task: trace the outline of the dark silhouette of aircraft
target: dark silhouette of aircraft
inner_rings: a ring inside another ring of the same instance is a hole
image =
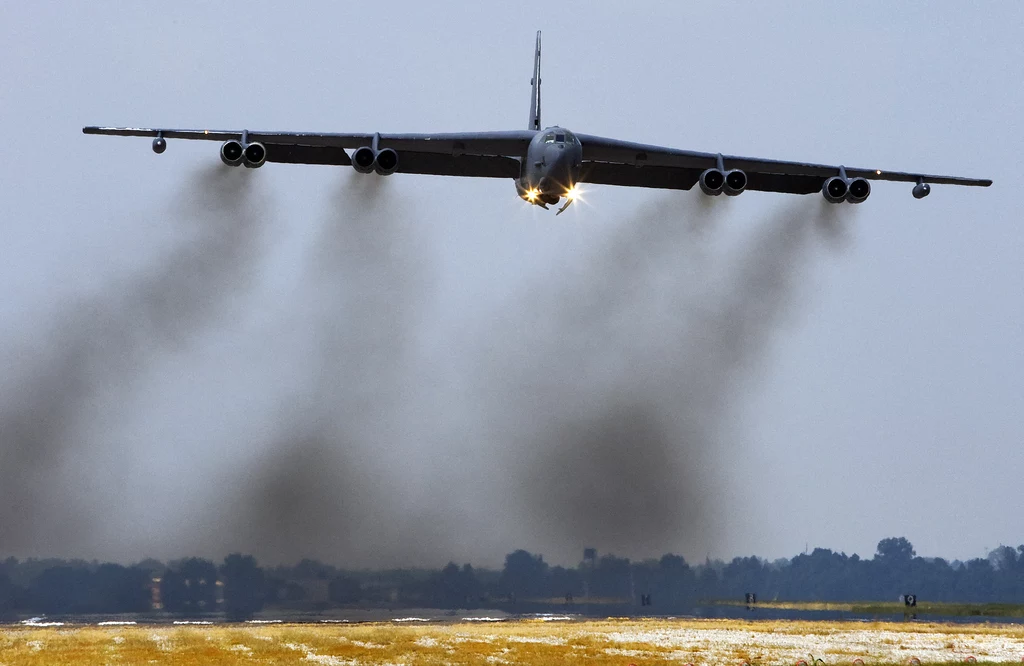
[[[803,194],[819,192],[831,203],[862,203],[871,194],[870,180],[913,182],[913,197],[921,199],[930,193],[930,183],[989,187],[990,180],[794,162],[698,152],[642,144],[572,132],[560,126],[541,128],[541,32],[537,32],[529,122],[527,130],[420,134],[280,132],[227,130],[84,127],[85,134],[155,137],[151,145],[155,153],[164,153],[167,139],[221,140],[220,157],[226,165],[256,168],[267,162],[352,166],[357,172],[378,174],[407,173],[514,179],[518,196],[545,209],[565,198],[559,214],[578,196],[580,183],[687,190],[698,184],[706,195],[737,195],[747,190]]]

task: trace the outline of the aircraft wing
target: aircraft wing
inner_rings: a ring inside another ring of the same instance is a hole
[[[582,145],[583,162],[581,176],[584,182],[629,186],[688,190],[694,186],[705,169],[718,166],[720,157],[726,169],[742,169],[748,176],[747,189],[765,191],[801,194],[819,192],[827,178],[839,174],[840,166],[754,158],[689,151],[629,142],[590,135],[576,134]],[[845,167],[847,176],[875,180],[989,187],[992,180],[859,168]]]
[[[190,129],[171,129],[91,126],[82,128],[86,134],[214,141],[243,140],[262,143],[267,149],[267,162],[351,166],[351,158],[346,150],[376,144],[377,149],[392,148],[400,154],[397,172],[444,175],[509,178],[517,178],[520,173],[520,163],[535,132],[529,130],[484,132],[425,134],[384,134],[364,133],[354,134]]]

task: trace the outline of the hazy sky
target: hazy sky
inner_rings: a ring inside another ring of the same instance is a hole
[[[1024,145],[1024,4],[866,1],[842,8],[806,3],[431,3],[383,3],[175,3],[6,3],[0,25],[0,225],[4,237],[0,282],[0,554],[130,559],[247,550],[267,561],[313,555],[344,564],[497,563],[518,546],[571,565],[588,545],[640,558],[675,550],[690,559],[754,554],[775,558],[818,546],[869,556],[884,536],[907,536],[921,554],[968,559],[999,545],[1024,543],[1021,472],[1024,468],[1024,238],[1017,182]],[[157,157],[146,140],[83,136],[83,124],[335,131],[465,131],[525,128],[535,30],[544,29],[543,121],[586,133],[715,152],[992,178],[991,189],[937,187],[917,202],[908,185],[878,182],[865,205],[824,212],[820,198],[753,193],[709,206],[699,194],[591,186],[585,201],[558,218],[519,202],[511,182],[396,175],[376,184],[341,168],[280,165],[221,173],[215,143],[174,141]]]

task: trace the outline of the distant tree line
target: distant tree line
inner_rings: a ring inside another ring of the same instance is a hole
[[[576,567],[550,566],[541,556],[520,549],[508,554],[500,571],[450,563],[439,570],[423,569],[353,571],[306,559],[293,566],[261,567],[251,555],[231,554],[220,564],[197,557],[166,563],[148,559],[131,566],[96,562],[11,558],[0,563],[0,620],[28,613],[58,615],[147,613],[156,611],[185,616],[221,613],[233,620],[249,619],[266,608],[317,612],[338,607],[431,607],[451,609],[502,608],[521,611],[570,606],[583,611],[588,604],[638,605],[642,596],[654,612],[683,611],[704,600],[741,599],[746,592],[756,592],[761,600],[824,601],[895,601],[901,593],[912,593],[927,601],[1024,603],[1024,546],[995,548],[988,556],[963,562],[918,557],[906,537],[882,539],[872,560],[821,548],[786,559],[769,561],[756,557],[737,557],[730,561],[709,560],[693,566],[676,554],[638,562],[608,554],[599,557],[592,549]]]

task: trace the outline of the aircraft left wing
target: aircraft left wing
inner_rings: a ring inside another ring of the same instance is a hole
[[[690,189],[697,183],[703,171],[710,168],[741,169],[748,175],[746,189],[799,194],[819,192],[827,178],[839,175],[841,168],[849,178],[917,183],[943,184],[988,187],[992,180],[839,166],[765,159],[689,151],[629,142],[590,135],[576,134],[582,145],[583,163],[581,173],[584,182],[642,187],[677,189]]]
[[[266,149],[266,161],[283,163],[351,166],[351,158],[346,149],[356,149],[366,146],[377,150],[391,148],[401,155],[395,172],[483,177],[516,178],[520,173],[520,161],[535,133],[530,130],[433,134],[323,133],[233,130],[176,129],[89,126],[82,129],[85,134],[216,141],[260,142]]]

